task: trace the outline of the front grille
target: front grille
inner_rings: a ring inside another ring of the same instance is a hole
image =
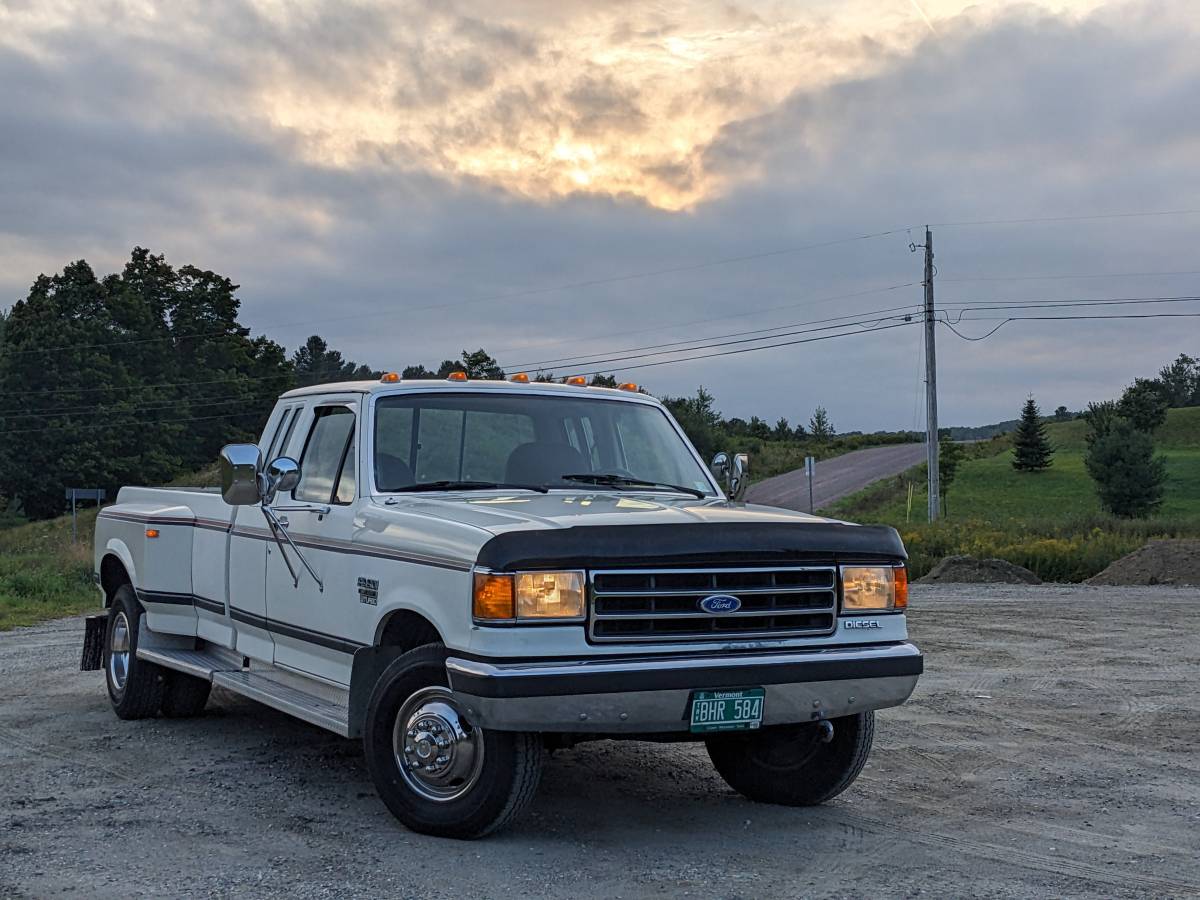
[[[599,642],[648,641],[679,641],[821,635],[832,633],[836,625],[837,591],[835,567],[824,567],[594,571],[591,575],[590,639]],[[717,594],[735,596],[741,604],[737,611],[718,613],[705,612],[699,605],[704,598]]]

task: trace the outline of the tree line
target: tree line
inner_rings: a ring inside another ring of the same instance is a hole
[[[314,334],[290,355],[281,344],[264,336],[253,337],[240,320],[239,286],[225,276],[190,265],[177,266],[138,246],[120,272],[99,277],[85,260],[74,261],[57,274],[38,276],[26,296],[0,317],[0,511],[43,519],[63,512],[66,488],[104,488],[111,499],[122,484],[163,483],[210,465],[224,443],[254,441],[279,394],[299,386],[380,377],[382,371],[349,359]],[[701,387],[695,396],[664,399],[702,453],[752,448],[760,441],[804,441],[819,449],[839,440],[826,411],[818,407],[806,427],[781,419],[772,426],[757,417],[726,419],[715,410],[712,395]],[[484,349],[478,349],[430,367],[419,363],[402,368],[402,379],[441,379],[459,369],[475,380],[505,378],[506,372]],[[616,388],[614,375],[594,375],[590,384]],[[553,372],[536,372],[534,381],[555,381]]]

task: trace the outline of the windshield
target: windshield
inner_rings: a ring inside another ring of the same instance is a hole
[[[589,398],[456,393],[382,396],[375,405],[374,475],[378,491],[391,492],[442,482],[465,486],[528,486],[598,490],[644,490],[651,485],[667,491],[672,484],[714,497],[712,486],[689,448],[660,408],[640,403]],[[580,480],[592,474],[615,478]]]

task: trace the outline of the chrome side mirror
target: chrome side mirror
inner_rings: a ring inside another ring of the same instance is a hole
[[[278,492],[288,493],[296,487],[300,480],[301,472],[298,462],[291,457],[281,456],[272,461],[268,466],[266,472],[266,499],[268,503],[272,502]]]
[[[259,447],[253,444],[231,444],[224,447],[220,452],[221,495],[227,504],[234,505],[248,505],[260,503],[261,498],[259,478],[262,465],[262,456]]]
[[[730,459],[727,453],[722,451],[715,454],[710,463],[710,470],[714,477],[722,488],[727,487],[730,473]]]
[[[743,500],[749,486],[749,458],[747,453],[737,453],[733,458],[732,471],[730,475],[728,496],[730,500],[739,501]]]

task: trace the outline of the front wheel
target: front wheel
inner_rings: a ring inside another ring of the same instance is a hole
[[[826,735],[816,723],[772,726],[759,731],[715,736],[706,741],[708,753],[719,774],[730,786],[749,799],[758,802],[795,806],[817,805],[832,799],[850,786],[860,773],[870,753],[874,730],[874,712],[868,712],[829,720],[833,730],[832,740],[825,741]]]
[[[371,695],[364,732],[364,747],[367,765],[379,794],[391,812],[409,829],[425,834],[467,839],[480,838],[513,820],[532,801],[540,776],[544,752],[537,734],[489,731],[473,726],[447,686],[444,647],[430,644],[405,653],[386,669]]]

